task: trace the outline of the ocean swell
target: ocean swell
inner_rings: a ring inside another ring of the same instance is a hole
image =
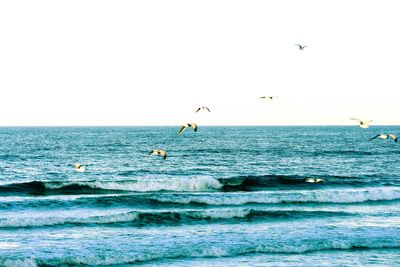
[[[347,216],[356,215],[347,212],[329,211],[286,210],[268,210],[245,208],[229,209],[186,210],[144,211],[134,211],[93,216],[73,216],[69,217],[63,216],[50,216],[20,217],[16,216],[12,217],[0,218],[0,228],[42,227],[69,224],[80,225],[103,224],[117,224],[126,223],[146,225],[155,225],[181,223],[190,224],[202,222],[218,222],[223,221],[235,223],[238,220],[265,220],[288,219],[316,217],[339,216]]]
[[[287,203],[305,203],[309,202],[314,203],[358,203],[370,201],[378,201],[395,200],[400,199],[400,187],[378,187],[376,188],[350,189],[340,189],[318,190],[308,191],[304,190],[272,191],[244,193],[235,192],[231,193],[196,194],[175,194],[161,195],[152,197],[152,200],[167,203],[192,204],[221,205],[242,205],[250,203],[268,204]]]

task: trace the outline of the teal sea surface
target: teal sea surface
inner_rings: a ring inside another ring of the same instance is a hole
[[[368,139],[382,132],[400,133],[400,126],[373,126],[365,130],[355,126],[249,127],[200,127],[196,133],[189,129],[179,136],[178,127],[0,127],[0,266],[70,266],[74,265],[151,266],[400,266],[400,144],[392,140]],[[165,149],[168,155],[165,161],[160,155],[148,155],[152,149]],[[86,172],[79,172],[73,167],[74,163],[86,164]],[[310,178],[323,180],[317,183],[308,182]]]

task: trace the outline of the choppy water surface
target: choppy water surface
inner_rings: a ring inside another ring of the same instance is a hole
[[[200,127],[197,133],[187,131],[181,135],[176,134],[180,127],[84,128],[0,128],[0,265],[85,265],[196,266],[300,266],[321,265],[338,266],[361,265],[390,266],[400,265],[400,143],[378,139],[368,142],[369,138],[381,132],[399,133],[398,127],[373,127],[366,129],[355,127]],[[153,149],[167,149],[168,159],[153,155],[146,156]],[[77,172],[71,164],[78,162],[87,165],[87,172]],[[319,183],[308,183],[306,178],[320,178],[326,181]]]

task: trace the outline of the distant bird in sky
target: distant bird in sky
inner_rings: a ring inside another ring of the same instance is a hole
[[[153,150],[147,155],[153,155],[151,154],[156,155],[161,155],[163,158],[165,160],[167,156],[167,152],[164,150]]]
[[[304,181],[310,183],[316,183],[325,182],[325,180],[321,178],[308,178]]]
[[[208,110],[206,111],[210,112],[210,109],[208,107],[204,106],[200,107],[194,112],[196,113],[200,111],[201,110]]]
[[[379,137],[380,138],[385,140],[389,138],[389,137],[393,139],[396,143],[398,140],[398,139],[397,135],[393,134],[388,134],[383,133],[379,134],[369,139],[370,142],[372,140]]]
[[[193,128],[194,132],[196,132],[198,127],[197,128],[197,124],[195,123],[188,123],[185,125],[183,125],[178,133],[179,134],[183,133],[188,127],[189,127]]]
[[[275,96],[264,96],[260,97],[260,99],[272,100],[278,98]]]
[[[86,170],[86,166],[79,163],[77,163],[73,164],[73,165],[77,171],[81,172],[85,172]]]
[[[305,50],[303,49],[309,46],[298,44],[294,44],[299,47],[299,50]]]
[[[357,118],[351,118],[349,119],[354,120],[358,122],[359,123],[359,127],[364,128],[369,128],[369,125],[367,125],[373,121],[371,120],[367,121],[361,120]]]

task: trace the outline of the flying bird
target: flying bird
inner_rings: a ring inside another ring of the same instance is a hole
[[[308,178],[304,181],[310,183],[316,183],[325,182],[325,180],[320,178]]]
[[[368,141],[370,141],[379,137],[380,138],[385,140],[389,138],[389,137],[393,139],[396,143],[398,140],[398,139],[397,135],[393,134],[388,134],[382,133],[380,134],[379,134],[369,139]]]
[[[278,98],[275,96],[264,96],[260,97],[260,99],[272,100]]]
[[[210,112],[210,109],[208,107],[202,106],[203,107],[199,107],[195,112],[196,113],[200,111],[201,110],[208,110],[206,111]]]
[[[167,156],[167,152],[164,150],[153,150],[147,155],[153,155],[151,154],[156,155],[161,155],[163,158],[165,160]]]
[[[354,120],[358,122],[359,123],[359,127],[363,128],[366,129],[364,128],[369,128],[369,125],[367,125],[373,121],[371,120],[367,121],[361,120],[357,118],[351,118],[349,119]]]
[[[188,123],[185,125],[183,125],[178,133],[179,134],[183,133],[188,127],[189,127],[193,128],[194,132],[197,132],[197,128],[198,128],[196,123]]]
[[[73,165],[77,171],[81,172],[85,172],[86,170],[86,165],[83,165],[79,163],[77,163],[73,164]]]
[[[299,47],[299,50],[305,50],[303,49],[309,46],[298,44],[294,44]]]

